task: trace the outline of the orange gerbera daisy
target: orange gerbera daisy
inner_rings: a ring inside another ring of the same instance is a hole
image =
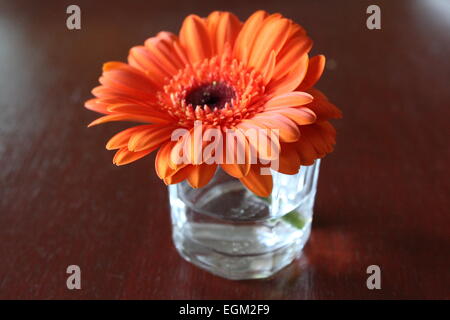
[[[171,159],[171,153],[180,141],[171,141],[171,133],[178,128],[192,130],[195,121],[200,120],[206,127],[238,131],[250,128],[279,129],[279,173],[294,174],[298,172],[300,165],[310,165],[315,160],[332,151],[335,141],[335,131],[328,119],[341,117],[341,113],[322,93],[313,87],[322,74],[326,58],[322,55],[309,58],[308,54],[313,44],[303,28],[280,15],[257,11],[243,23],[232,13],[215,11],[206,18],[190,15],[184,21],[178,36],[168,32],[162,32],[130,50],[127,63],[109,62],[104,65],[99,87],[93,89],[94,98],[86,102],[85,107],[105,115],[92,122],[90,126],[112,121],[129,121],[145,123],[120,132],[111,138],[106,145],[107,150],[117,150],[113,160],[116,165],[123,165],[141,158],[158,149],[155,164],[157,174],[167,184],[177,183],[186,179],[192,187],[197,188],[206,185],[214,174],[218,165],[205,163],[175,164]],[[272,176],[259,173],[261,164],[243,163],[219,164],[230,175],[241,180],[243,184],[257,195],[267,197],[272,191]],[[244,135],[238,135],[239,143],[249,152],[253,145]]]

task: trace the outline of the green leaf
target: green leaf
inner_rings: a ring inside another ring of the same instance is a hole
[[[282,217],[281,219],[287,223],[298,229],[302,229],[304,227],[305,223],[305,221],[303,217],[298,211],[294,210],[290,212]]]
[[[302,229],[305,225],[305,220],[302,215],[298,211],[294,210],[281,217],[283,221],[298,229]],[[271,204],[271,198],[269,198],[257,197],[264,201],[270,204]],[[276,219],[273,219],[272,222],[276,221]]]

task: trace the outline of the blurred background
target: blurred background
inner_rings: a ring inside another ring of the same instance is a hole
[[[7,299],[111,299],[349,299],[450,298],[449,159],[450,2],[445,0],[349,1],[278,0],[274,1],[136,1],[10,1],[0,0],[0,298]],[[111,165],[113,153],[105,150],[105,143],[114,133],[128,125],[115,123],[87,129],[86,125],[98,115],[83,108],[84,101],[91,97],[90,90],[97,85],[103,62],[112,60],[125,61],[130,48],[162,30],[178,32],[184,17],[191,13],[205,16],[214,10],[231,10],[243,20],[258,9],[281,13],[305,27],[314,42],[313,54],[324,53],[327,58],[326,70],[317,86],[344,112],[344,118],[334,122],[338,132],[337,149],[322,162],[312,235],[302,258],[269,280],[236,282],[220,279],[200,270],[181,259],[171,245],[167,190],[154,171],[154,155],[120,168]],[[82,290],[68,290],[66,286],[66,267],[73,263],[82,269]],[[382,272],[382,290],[367,290],[366,267],[379,264]],[[66,9],[71,3],[81,7],[81,30],[68,30]],[[371,3],[381,7],[381,30],[368,30],[366,9]]]

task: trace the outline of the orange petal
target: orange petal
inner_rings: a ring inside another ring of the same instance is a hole
[[[274,51],[277,55],[282,48],[289,34],[288,31],[292,22],[287,19],[274,17],[271,16],[266,19],[258,33],[250,53],[248,65],[258,70],[262,70],[269,59],[271,52]]]
[[[117,95],[118,96],[104,96],[100,98],[96,98],[98,99],[98,103],[100,103],[104,104],[108,106],[108,108],[112,107],[113,105],[124,104],[130,104],[143,106],[148,107],[152,107],[153,105],[152,103],[148,103],[143,101],[135,100],[126,97],[122,97]]]
[[[266,92],[270,95],[278,95],[290,92],[294,90],[299,86],[303,79],[307,71],[308,59],[307,55],[303,55],[301,58],[299,63],[289,72],[284,76],[279,79],[273,80],[268,83]]]
[[[159,67],[159,65],[152,58],[151,54],[147,48],[143,46],[136,46],[131,48],[128,56],[128,61],[130,65],[146,73],[152,82],[157,86],[161,88],[164,85],[166,76],[167,77],[171,75],[165,70]]]
[[[214,11],[210,13],[206,19],[207,28],[208,28],[210,38],[214,40],[214,39],[216,35],[217,27],[219,24],[220,18],[223,12],[219,11]],[[215,43],[213,40],[212,43],[213,55],[217,54],[217,51],[215,47]]]
[[[232,49],[233,47],[237,36],[241,28],[241,23],[236,16],[229,12],[223,12],[215,11],[208,16],[207,23],[211,39],[212,39],[212,48],[214,54],[222,54],[225,50],[227,43]]]
[[[262,124],[271,129],[279,129],[279,135],[281,142],[293,142],[297,141],[300,136],[300,132],[298,128],[297,124],[288,118],[280,114],[272,114],[268,115],[263,113],[255,116],[252,119]]]
[[[260,172],[261,165],[252,165],[251,168],[246,176],[239,180],[251,191],[258,196],[263,197],[267,197],[271,194],[273,186],[273,181],[271,175],[261,175]]]
[[[299,25],[295,23],[292,23],[289,32],[289,37],[288,41],[291,39],[298,37],[301,37],[306,35],[306,32],[304,28],[303,28]]]
[[[140,125],[142,126],[137,126],[129,128],[120,132],[115,135],[108,141],[106,145],[106,149],[111,150],[113,150],[121,148],[126,147],[131,136],[138,131],[146,129],[149,125]]]
[[[166,185],[175,184],[181,182],[187,178],[189,176],[193,166],[192,165],[188,165],[186,166],[181,168],[171,175],[167,177],[163,180]]]
[[[184,68],[189,62],[187,58],[186,53],[181,48],[179,44],[179,40],[177,36],[170,32],[159,32],[157,36],[150,38],[145,41],[145,46],[151,54],[152,59],[160,68],[165,69],[164,71],[171,75],[177,74],[178,70]]]
[[[296,148],[295,143],[282,143],[281,146],[281,151],[279,157],[279,167],[277,171],[284,174],[290,174],[288,175],[298,174],[301,162]]]
[[[138,122],[149,123],[154,122],[155,118],[147,116],[138,115],[124,114],[111,114],[99,118],[93,121],[89,124],[88,123],[88,127],[90,127],[104,123],[118,121],[127,121]]]
[[[305,90],[310,88],[316,84],[316,83],[320,78],[323,72],[325,65],[325,56],[321,55],[320,55],[312,57],[309,61],[308,68],[306,75],[300,85],[299,89],[301,90]]]
[[[191,164],[198,165],[206,161],[203,157],[203,153],[210,142],[204,139],[206,131],[211,127],[208,125],[203,125],[202,129],[203,135],[198,134],[198,137],[196,131],[193,129],[190,130],[189,135],[184,136],[187,156]]]
[[[241,62],[247,63],[250,52],[249,48],[253,46],[254,41],[259,30],[263,24],[264,19],[268,16],[267,12],[261,10],[254,13],[247,19],[242,28],[236,40],[234,48],[234,54]]]
[[[117,69],[125,68],[126,69],[130,67],[125,63],[116,61],[110,61],[105,63],[104,63],[102,67],[102,71],[105,72]]]
[[[143,100],[155,100],[155,92],[159,90],[159,86],[157,86],[146,76],[138,70],[128,66],[128,68],[122,68],[105,71],[99,80],[101,84],[108,88],[112,89],[119,94],[134,97]]]
[[[312,164],[315,159],[321,158],[332,151],[335,143],[335,136],[336,132],[332,125],[327,121],[322,121],[310,125],[301,127],[302,133],[301,138],[297,141],[295,145],[301,159],[303,165],[308,165]]]
[[[128,150],[136,152],[148,149],[154,149],[158,147],[163,143],[170,139],[171,134],[175,127],[168,127],[164,125],[149,125],[147,128],[138,132],[133,134],[129,141],[128,146]]]
[[[209,126],[204,130],[203,135],[204,146],[203,151],[203,162],[209,164],[214,163],[221,163],[223,158],[223,142],[224,144],[223,138],[222,131],[217,128],[213,126]]]
[[[312,40],[305,35],[300,37],[295,37],[287,41],[286,44],[280,52],[277,57],[277,61],[276,66],[274,72],[274,79],[280,79],[300,63],[302,63],[303,56],[307,54],[311,50],[312,44]]]
[[[165,32],[160,32],[157,37],[150,38],[145,41],[145,46],[148,50],[151,58],[154,63],[164,72],[168,75],[171,76],[175,75],[179,69],[184,68],[185,64],[180,56],[175,53],[174,46],[175,41],[178,41],[176,36],[172,34]]]
[[[278,110],[271,112],[269,112],[269,114],[274,113],[278,113],[283,115],[294,121],[296,124],[301,125],[306,125],[314,123],[316,120],[316,116],[314,112],[308,108],[304,107],[299,107],[301,108],[287,108]]]
[[[336,129],[331,124],[329,121],[319,121],[321,122],[317,122],[317,124],[322,130],[322,132],[332,136],[334,140],[335,140],[336,133]],[[332,143],[334,144],[335,141]]]
[[[91,91],[93,95],[99,98],[101,102],[104,102],[105,104],[124,103],[146,104],[150,102],[150,101],[154,101],[154,98],[150,99],[140,99],[126,91],[119,91],[113,88],[110,88],[103,85],[96,87]]]
[[[189,60],[187,55],[184,49],[181,45],[179,41],[179,40],[173,42],[173,49],[174,49],[173,53],[176,54],[180,61],[182,62],[183,66],[185,66],[189,65]]]
[[[251,151],[251,155],[259,159],[266,160],[275,160],[278,156],[280,148],[280,144],[278,135],[271,135],[270,129],[266,126],[259,122],[251,119],[245,119],[238,124],[238,127],[245,132],[252,129],[257,132],[257,139],[251,137],[252,132],[246,133],[246,136],[250,146]]]
[[[212,165],[205,164],[201,164],[199,165],[193,165],[188,177],[187,176],[187,180],[190,186],[194,188],[200,188],[206,185],[211,179],[214,175],[216,171],[217,167],[217,164],[210,164]]]
[[[149,106],[145,106],[128,104],[116,104],[109,107],[108,110],[111,112],[141,116],[144,116],[149,119],[152,119],[151,123],[163,123],[165,124],[172,123],[175,121],[169,114],[160,112]]]
[[[306,106],[310,109],[313,110],[316,115],[318,120],[326,120],[332,118],[342,118],[342,113],[336,106],[330,102],[324,94],[315,88],[311,88],[306,91],[314,97],[314,100]]]
[[[169,164],[170,164],[170,154],[172,150],[176,143],[176,141],[169,141],[164,144],[160,148],[157,153],[155,161],[155,170],[159,178],[163,180],[173,175],[180,169],[186,166],[186,164],[182,164],[176,168],[171,168]]]
[[[312,125],[306,126],[302,128],[302,132],[312,145],[317,152],[320,158],[329,153],[333,151],[333,147],[335,143],[335,133],[334,129],[329,122],[323,121]]]
[[[153,151],[152,149],[140,151],[141,152],[134,152],[130,151],[126,148],[120,148],[116,153],[113,159],[113,163],[117,165],[118,166],[128,164],[137,160],[149,154]]]
[[[104,63],[103,68],[103,75],[107,74],[113,77],[117,78],[118,82],[123,82],[124,84],[128,84],[136,88],[136,89],[140,89],[144,91],[148,90],[147,83],[149,81],[148,77],[144,73],[128,64],[120,62],[111,61]]]
[[[174,147],[172,148],[170,156],[168,160],[169,166],[174,169],[178,167],[182,163],[194,164],[198,164],[202,163],[202,157],[201,148],[203,141],[200,140],[202,137],[198,137],[194,137],[194,128],[192,128],[188,131],[187,131],[175,141]],[[196,138],[199,138],[200,141],[199,147],[197,144]]]
[[[85,108],[86,108],[93,111],[104,114],[110,114],[110,113],[107,109],[109,105],[102,102],[101,101],[100,99],[96,98],[88,100],[85,103]]]
[[[175,144],[170,152],[170,155],[168,159],[168,164],[172,169],[176,169],[180,166],[186,164],[190,164],[189,154],[188,143],[190,142],[189,139],[194,129],[188,130],[186,129],[184,135],[178,136],[178,140],[174,140]],[[175,137],[171,137],[171,139]]]
[[[140,96],[152,95],[152,91],[159,89],[158,87],[155,87],[153,83],[147,77],[128,71],[130,70],[114,69],[116,70],[105,71],[100,79],[100,83],[107,86],[119,89],[127,90],[135,93]]]
[[[190,15],[186,17],[181,28],[179,37],[181,45],[185,48],[188,58],[191,63],[195,63],[203,60],[212,56],[212,51],[210,38],[208,32],[205,21],[196,15]]]
[[[236,137],[232,143],[230,139],[230,135],[224,135],[224,162],[221,166],[228,174],[236,178],[240,178],[246,175],[250,169],[251,164],[250,161],[250,147],[248,142],[243,132],[237,127],[233,132],[235,133]]]
[[[301,165],[311,165],[315,162],[313,161],[319,157],[319,156],[313,146],[305,136],[303,136],[295,143],[296,149],[297,151],[301,161]]]
[[[273,76],[276,64],[276,54],[274,50],[273,49],[266,64],[261,73],[264,79],[264,83],[266,84],[270,82],[272,80],[272,76]]]
[[[264,106],[266,111],[273,110],[290,107],[295,107],[307,104],[313,101],[313,96],[305,92],[298,91],[294,91],[276,96],[268,101],[266,103]]]

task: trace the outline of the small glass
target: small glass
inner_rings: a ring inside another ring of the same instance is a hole
[[[303,248],[310,235],[314,201],[317,187],[320,159],[310,166],[302,166],[297,175],[287,175],[272,171],[273,179],[273,191],[269,198],[260,198],[245,188],[240,181],[228,175],[219,168],[212,179],[204,188],[194,189],[185,182],[169,186],[169,191],[174,244],[181,256],[188,261],[221,277],[237,280],[267,278],[289,264],[296,258],[300,256]]]

